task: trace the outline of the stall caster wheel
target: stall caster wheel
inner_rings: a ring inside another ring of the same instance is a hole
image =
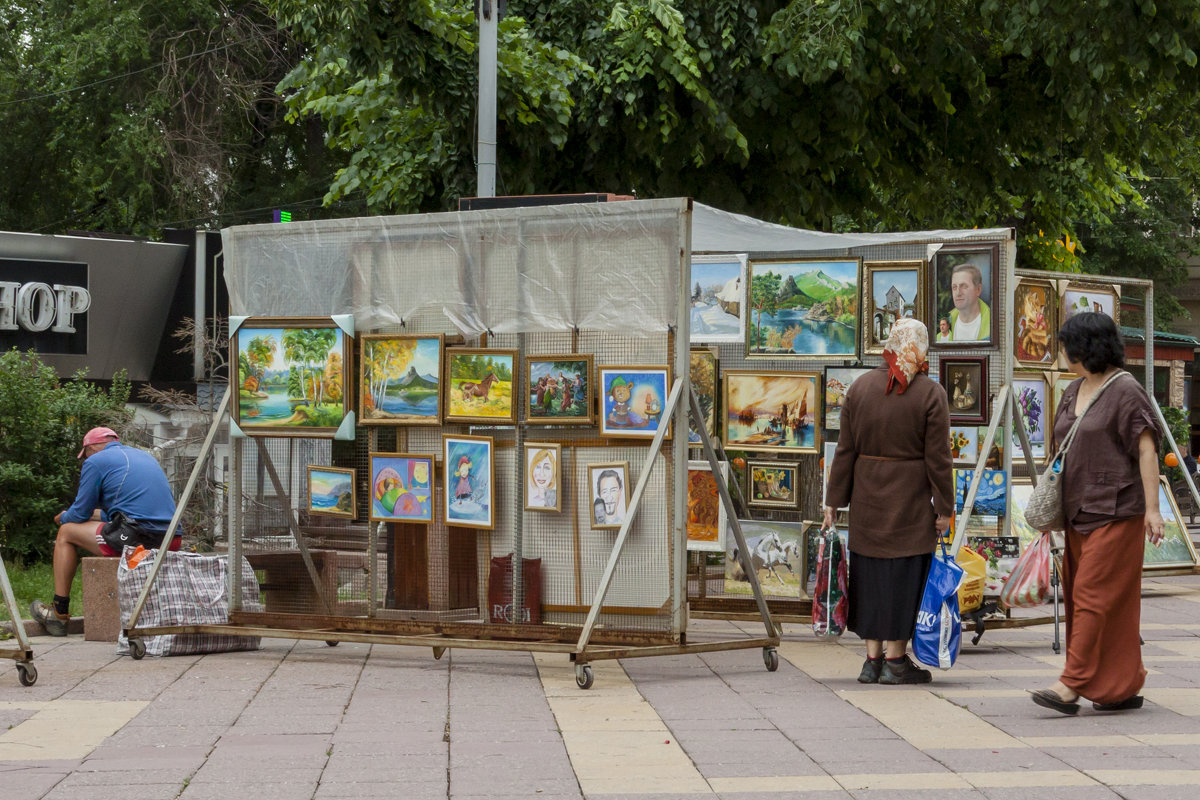
[[[779,657],[775,648],[771,647],[764,647],[763,652],[763,658],[766,669],[770,672],[776,672],[779,666]]]
[[[24,662],[17,662],[18,675],[20,684],[27,687],[32,686],[36,683],[38,676],[37,669],[33,664]]]
[[[575,677],[577,685],[580,689],[587,690],[593,685],[594,679],[593,671],[590,665],[586,664],[581,665],[577,664],[575,668]]]
[[[129,640],[130,654],[134,660],[142,660],[146,654],[146,648],[144,643],[141,639],[135,638]]]
[[[340,642],[337,640],[326,640],[325,643],[328,647],[337,647]]]

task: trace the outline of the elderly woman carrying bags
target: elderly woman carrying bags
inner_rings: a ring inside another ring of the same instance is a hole
[[[917,667],[906,654],[937,536],[947,530],[953,509],[952,470],[947,396],[943,388],[927,376],[928,333],[923,323],[903,317],[892,326],[884,354],[885,364],[856,380],[848,390],[841,414],[841,430],[827,487],[824,528],[833,527],[835,508],[850,506],[849,628],[866,641],[867,658],[857,681],[864,683],[905,684],[929,682],[931,672]]]
[[[1136,379],[1124,371],[1124,347],[1116,324],[1104,314],[1091,312],[1073,315],[1059,331],[1059,345],[1073,371],[1080,376],[1064,392],[1055,417],[1055,440],[1061,442],[1082,414],[1062,471],[1063,518],[1066,522],[1066,549],[1063,561],[1067,653],[1065,667],[1058,682],[1031,695],[1035,704],[1069,715],[1079,712],[1078,698],[1087,697],[1098,711],[1114,711],[1141,708],[1143,698],[1138,695],[1146,675],[1141,658],[1139,631],[1141,576],[1145,538],[1157,545],[1163,538],[1164,522],[1159,510],[1158,446],[1161,435],[1149,397]]]

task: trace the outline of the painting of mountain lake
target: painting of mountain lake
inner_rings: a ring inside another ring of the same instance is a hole
[[[591,424],[594,418],[593,358],[591,354],[556,354],[552,355],[530,355],[526,357],[525,417],[528,424],[546,425],[569,424]]]
[[[314,466],[308,465],[308,512],[312,514],[348,518],[352,519],[356,516],[355,495],[355,469]]]
[[[446,348],[447,395],[444,418],[445,422],[472,422],[484,424],[511,425],[516,422],[516,406],[512,396],[518,356],[516,350],[460,348]]]
[[[410,335],[373,334],[362,336],[359,380],[360,422],[365,425],[438,425],[441,417],[441,370],[443,339],[441,335]]]
[[[248,319],[231,334],[231,355],[237,366],[237,403],[233,420],[246,435],[283,436],[333,436],[350,409],[347,387],[351,339],[330,317],[320,318],[266,318]]]
[[[746,274],[746,255],[694,255],[691,262],[692,290],[690,304],[690,335],[692,343],[742,342],[745,334],[744,317]]]
[[[820,377],[817,373],[785,372],[726,371],[724,377],[723,441],[726,448],[746,450],[817,453],[821,442],[817,423]]]
[[[759,261],[750,263],[747,294],[748,318],[745,354],[749,357],[791,357],[822,358],[843,360],[856,358],[858,350],[859,294],[861,279],[861,259],[826,261]]]

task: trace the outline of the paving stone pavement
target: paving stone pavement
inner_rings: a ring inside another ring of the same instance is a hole
[[[233,796],[262,800],[320,800],[336,798],[614,800],[717,798],[724,800],[890,800],[1195,799],[1200,794],[1200,577],[1148,578],[1144,584],[1142,629],[1148,678],[1143,711],[1103,714],[1086,705],[1077,718],[1064,717],[1031,704],[1027,692],[1053,683],[1064,659],[1051,650],[1051,625],[987,631],[978,645],[966,644],[957,666],[919,687],[862,686],[855,681],[863,657],[856,637],[819,642],[802,626],[787,626],[778,672],[768,674],[756,649],[595,663],[595,687],[581,692],[566,657],[455,649],[436,661],[426,649],[270,639],[260,651],[133,661],[116,655],[112,644],[40,637],[32,640],[39,679],[35,687],[20,687],[15,670],[0,661],[0,798],[7,800],[206,800]],[[761,635],[761,625],[696,620],[693,632]]]

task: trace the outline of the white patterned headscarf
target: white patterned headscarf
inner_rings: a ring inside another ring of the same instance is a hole
[[[889,393],[894,385],[899,385],[898,394],[902,394],[918,372],[928,372],[927,356],[929,343],[927,327],[916,319],[902,317],[892,324],[883,354],[889,368],[889,377],[884,394]]]

